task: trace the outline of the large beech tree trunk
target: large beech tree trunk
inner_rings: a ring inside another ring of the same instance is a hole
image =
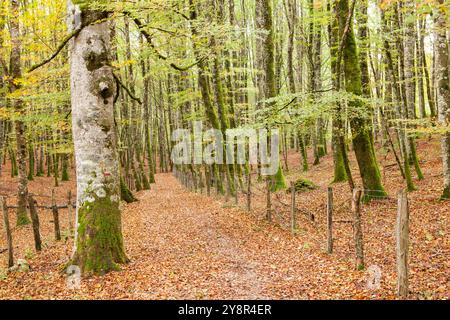
[[[110,61],[110,28],[108,22],[99,22],[108,17],[107,13],[89,10],[69,5],[69,12],[71,16],[69,23],[69,29],[84,27],[82,31],[72,41],[70,50],[71,60],[71,87],[72,121],[75,150],[77,178],[77,223],[76,244],[73,260],[73,264],[78,264],[84,274],[90,273],[101,274],[118,268],[117,264],[127,262],[124,249],[121,225],[121,212],[119,207],[120,197],[120,180],[118,154],[116,148],[116,135],[114,126],[113,107],[113,102],[116,91],[116,86]]]

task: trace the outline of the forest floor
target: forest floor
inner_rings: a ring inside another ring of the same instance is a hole
[[[119,271],[82,280],[80,290],[67,289],[64,267],[70,256],[73,244],[71,240],[54,241],[52,215],[49,210],[40,210],[43,251],[34,253],[31,226],[14,228],[15,259],[24,258],[30,263],[31,271],[24,273],[18,272],[6,273],[6,247],[2,221],[0,225],[0,299],[245,299],[396,299],[395,235],[396,193],[403,184],[391,154],[379,154],[383,178],[390,197],[363,205],[363,224],[366,267],[376,266],[381,270],[380,287],[371,289],[367,284],[372,274],[367,270],[355,271],[354,252],[351,224],[336,223],[334,229],[334,251],[332,255],[326,253],[325,207],[326,189],[332,178],[333,167],[331,154],[323,158],[305,174],[300,172],[298,153],[291,151],[288,159],[289,171],[286,175],[288,182],[302,175],[318,185],[318,189],[298,194],[297,203],[299,213],[297,234],[292,235],[289,229],[289,194],[280,191],[274,198],[274,223],[264,221],[264,205],[263,184],[254,187],[253,211],[245,212],[245,196],[241,195],[238,207],[217,194],[211,197],[188,191],[170,174],[157,174],[152,190],[137,192],[140,201],[123,206],[123,229],[127,254],[131,261]],[[450,202],[438,200],[442,184],[439,139],[422,139],[417,145],[425,180],[415,180],[418,190],[409,194],[410,206],[410,299],[450,299],[449,272],[450,248],[449,237]],[[335,220],[350,220],[350,193],[346,183],[333,184],[335,199]],[[39,204],[49,204],[53,180],[43,176],[30,182],[30,191],[34,193]],[[7,165],[0,181],[0,194],[14,196],[17,179],[10,178]],[[75,182],[62,182],[56,189],[58,204],[67,202],[67,190],[75,194]],[[62,230],[68,229],[67,210],[61,210]],[[10,214],[11,224],[15,225],[14,214]],[[312,213],[315,221],[308,219]]]

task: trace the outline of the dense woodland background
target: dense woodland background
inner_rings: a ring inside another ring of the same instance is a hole
[[[17,255],[28,255],[42,271],[56,270],[69,261],[80,266],[84,275],[103,274],[123,266],[125,275],[106,275],[118,283],[137,283],[141,271],[179,284],[169,288],[154,278],[141,284],[159,288],[156,293],[126,292],[108,284],[98,290],[90,283],[78,297],[199,298],[209,297],[386,298],[395,297],[395,216],[398,190],[408,191],[411,223],[410,298],[448,298],[448,226],[450,190],[450,165],[449,4],[444,0],[405,1],[397,0],[170,0],[114,1],[0,0],[0,196],[6,196],[14,238],[18,243]],[[259,165],[174,165],[171,158],[173,131],[179,128],[192,129],[193,121],[201,121],[203,125],[225,131],[232,128],[280,128],[280,170],[272,177],[261,177]],[[167,274],[145,250],[168,250],[146,234],[148,221],[154,234],[169,235],[174,244],[161,265],[173,264],[191,244],[184,241],[197,229],[194,239],[210,239],[201,230],[215,224],[229,231],[223,241],[209,241],[218,248],[220,260],[204,265],[208,258],[186,260],[207,274],[213,265],[243,264],[244,271],[235,272],[227,282],[231,289],[221,292],[221,279],[206,278],[197,287],[180,275],[190,271],[177,264]],[[29,214],[30,194],[38,204],[74,206],[77,214],[60,217],[66,243],[54,244],[51,228],[41,221],[41,233],[53,264],[44,266],[45,256],[36,257],[29,252],[33,242]],[[4,297],[68,297],[58,273],[45,278],[33,271],[30,276],[5,275]],[[352,245],[351,200],[355,190],[362,190],[362,213],[366,263],[359,260],[358,245]],[[327,225],[327,187],[334,188],[335,217],[343,223],[335,229],[335,256],[323,254]],[[372,263],[381,266],[386,279],[377,293],[363,288],[363,276],[357,271]],[[297,221],[288,221],[292,183],[297,194]],[[60,283],[57,287],[36,293],[36,283]],[[323,276],[296,276],[319,265]],[[22,281],[29,283],[15,293],[12,288]],[[196,291],[211,282],[208,292]],[[280,272],[275,276],[269,271],[273,265]],[[253,220],[240,207],[253,212]],[[183,188],[168,173],[173,172]],[[244,289],[246,280],[253,289]],[[254,247],[239,247],[248,242]],[[129,205],[120,205],[119,197]]]

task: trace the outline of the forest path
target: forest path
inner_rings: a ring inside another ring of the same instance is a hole
[[[195,298],[217,297],[240,299],[259,299],[268,298],[261,292],[269,278],[259,268],[259,261],[252,259],[247,242],[252,240],[253,234],[236,223],[236,208],[223,208],[222,204],[209,197],[189,192],[182,187],[171,174],[158,174],[156,178],[156,184],[152,185],[152,190],[139,193],[140,201],[127,206],[124,215],[132,211],[134,217],[130,219],[124,218],[124,225],[126,245],[132,262],[127,268],[132,276],[136,277],[134,294],[143,298]],[[127,242],[127,231],[137,228],[142,229],[136,233],[130,231],[130,236],[139,235],[139,239],[129,239],[131,248]],[[155,278],[155,270],[159,275]]]
[[[258,219],[254,212],[250,213],[235,206],[223,204],[223,200],[186,190],[171,174],[158,174],[151,190],[135,193],[140,201],[123,206],[122,227],[127,255],[131,262],[121,266],[121,271],[82,279],[80,288],[72,290],[67,287],[67,278],[60,270],[68,261],[72,248],[71,241],[54,243],[50,222],[52,213],[43,216],[43,225],[48,226],[44,240],[47,248],[30,259],[31,271],[27,273],[13,273],[3,280],[0,276],[0,298],[5,297],[20,299],[36,298],[87,299],[295,299],[354,298],[358,293],[367,298],[364,273],[354,271],[352,257],[344,253],[343,259],[324,252],[319,234],[313,228],[309,228],[306,220],[299,220],[300,228],[296,236],[274,224]],[[32,236],[27,239],[26,247],[32,245]],[[27,235],[31,235],[31,229],[22,229]]]
[[[259,219],[240,208],[224,204],[213,197],[188,191],[170,174],[158,174],[151,190],[137,193],[140,201],[127,205],[123,213],[123,225],[126,249],[131,261],[121,272],[111,277],[119,279],[125,276],[128,287],[116,287],[128,297],[144,299],[280,299],[340,298],[354,296],[356,292],[364,292],[366,285],[365,274],[353,271],[353,258],[338,259],[325,253],[321,246],[324,242],[304,226],[295,237],[285,230]]]

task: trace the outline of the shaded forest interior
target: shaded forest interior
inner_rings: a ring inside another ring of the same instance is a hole
[[[448,219],[450,211],[450,157],[449,2],[442,0],[145,0],[122,1],[0,0],[0,193],[6,238],[0,242],[0,262],[13,268],[15,257],[27,255],[40,234],[45,247],[59,256],[59,264],[78,265],[83,276],[96,276],[123,269],[127,273],[138,258],[135,247],[128,249],[127,240],[135,246],[136,234],[131,235],[130,220],[136,222],[140,213],[150,206],[163,226],[162,212],[185,218],[193,228],[214,222],[228,224],[222,216],[213,219],[200,209],[198,226],[183,214],[183,201],[191,204],[196,199],[206,207],[213,206],[224,214],[240,215],[244,222],[240,230],[265,228],[290,244],[307,243],[321,254],[310,254],[330,273],[329,258],[349,267],[352,277],[359,277],[357,271],[366,269],[363,242],[368,245],[365,259],[389,269],[380,294],[373,296],[356,285],[352,294],[337,293],[328,288],[315,296],[286,289],[259,284],[249,297],[313,297],[376,298],[408,297],[409,289],[395,288],[395,252],[412,246],[409,256],[413,271],[399,271],[411,276],[411,298],[449,298],[444,276],[448,271]],[[266,175],[267,163],[251,163],[251,136],[244,145],[245,159],[238,159],[237,152],[229,158],[229,150],[239,151],[230,131],[250,133],[269,132],[254,139],[265,144],[276,163],[276,171]],[[234,283],[241,291],[231,291],[230,296],[210,293],[156,294],[156,298],[175,297],[246,297],[242,288],[243,274],[237,275]],[[410,240],[394,243],[396,214]],[[429,286],[423,260],[438,268]],[[379,239],[385,237],[390,257],[382,263]],[[51,227],[35,221],[53,210]],[[166,209],[168,198],[178,202],[180,213]],[[180,142],[187,142],[189,153],[178,160]],[[229,260],[227,245],[214,242],[222,256]],[[204,130],[197,146],[195,133],[199,122]],[[17,280],[5,271],[6,289]],[[7,244],[11,235],[18,251],[13,255]],[[245,273],[254,283],[256,268]],[[172,196],[164,185],[175,188]],[[85,296],[97,296],[90,288]],[[216,136],[204,133],[215,128]],[[140,211],[124,218],[134,208]],[[275,131],[279,140],[269,139]],[[49,240],[54,229],[56,239]]]

